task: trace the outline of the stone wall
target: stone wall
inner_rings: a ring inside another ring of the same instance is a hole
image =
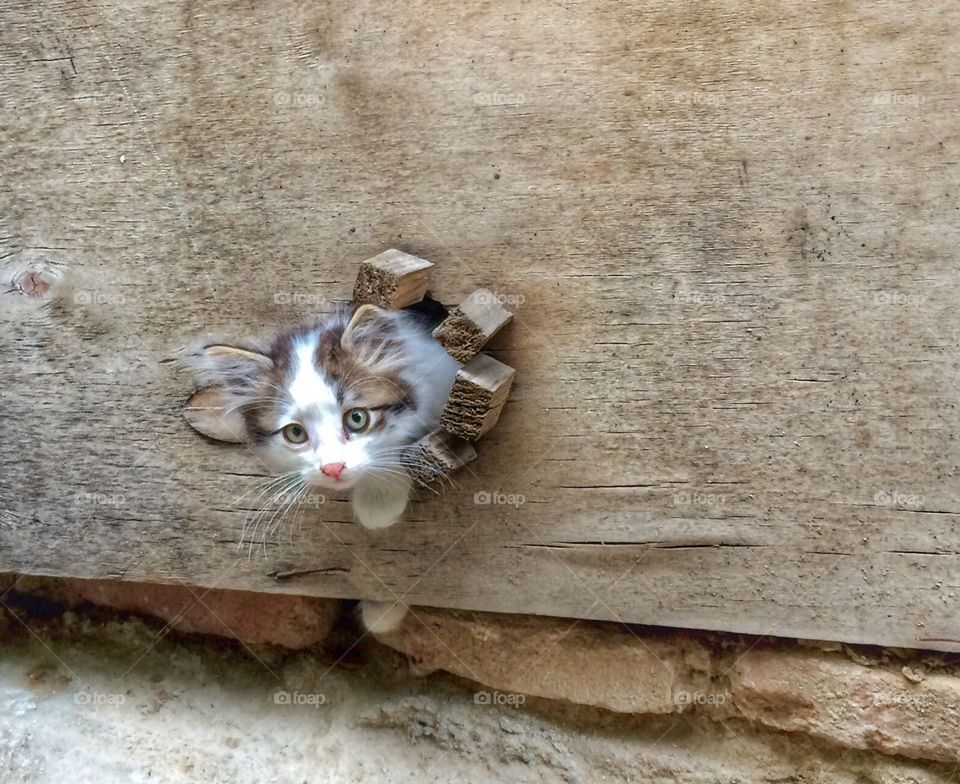
[[[562,619],[412,608],[399,628],[377,637],[379,642],[403,653],[420,673],[443,671],[475,683],[475,700],[512,704],[536,697],[563,712],[561,703],[596,708],[614,714],[715,722],[727,728],[749,726],[846,752],[874,753],[878,764],[939,763],[938,769],[951,770],[960,763],[960,667],[954,655],[889,649],[856,649],[845,645],[648,628]],[[74,606],[90,603],[160,618],[179,632],[224,635],[249,643],[305,648],[322,642],[340,615],[351,610],[334,600],[181,587],[92,581],[7,578],[3,596],[26,595]],[[938,781],[950,778],[893,778],[889,781]]]
[[[905,758],[960,763],[960,673],[949,655],[883,650],[859,652],[847,646],[677,631],[667,631],[535,617],[492,615],[415,608],[397,630],[378,639],[408,655],[420,668],[449,671],[506,695],[525,694],[601,707],[615,712],[645,714],[704,714],[722,722],[735,717],[779,731],[801,733],[849,749],[869,750]]]

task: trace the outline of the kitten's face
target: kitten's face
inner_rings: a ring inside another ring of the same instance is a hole
[[[379,349],[397,356],[376,361],[377,345],[373,343],[346,348],[342,344],[342,324],[302,331],[282,337],[274,347],[275,369],[262,389],[264,404],[251,408],[248,423],[255,435],[254,444],[274,469],[281,471],[297,470],[311,484],[334,490],[349,488],[370,471],[385,473],[399,464],[399,449],[417,439],[428,426],[418,418],[416,392],[396,370],[404,348],[386,333],[381,335]]]
[[[402,469],[402,450],[435,427],[458,366],[428,334],[401,315],[364,306],[350,319],[342,313],[323,323],[279,336],[267,353],[261,354],[223,347],[216,369],[237,410],[242,412],[246,438],[274,471],[297,475],[308,483],[331,491],[348,490],[364,477],[375,473],[387,482]]]

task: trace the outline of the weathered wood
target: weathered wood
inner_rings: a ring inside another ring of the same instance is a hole
[[[13,0],[0,10],[0,63],[7,111],[0,126],[0,279],[0,369],[0,569],[377,599],[422,604],[938,648],[960,641],[960,443],[958,437],[960,225],[957,221],[960,5],[917,8],[889,0],[869,4],[608,2],[384,4],[59,2]],[[180,417],[191,384],[170,359],[198,336],[254,336],[328,311],[350,297],[358,262],[394,246],[437,263],[430,292],[449,307],[483,284],[516,316],[485,350],[519,372],[501,421],[478,445],[479,455],[441,495],[424,490],[403,524],[373,533],[355,524],[345,501],[315,497],[250,555],[236,547],[267,473],[247,449],[204,441]],[[71,294],[54,300],[44,286],[59,275]]]
[[[514,369],[484,354],[479,354],[459,369],[441,418],[441,427],[448,432],[471,441],[477,440],[496,425],[508,396],[515,374]]]
[[[508,324],[513,316],[500,303],[494,293],[485,289],[480,289],[474,292],[456,307],[452,309],[446,319],[434,329],[433,335],[458,362],[466,363],[473,357],[502,329]]]
[[[430,262],[396,249],[391,249],[361,263],[353,292],[353,301],[357,304],[372,304],[385,309],[396,310],[418,302],[424,298],[429,282],[429,272],[434,265]]]
[[[477,454],[471,444],[455,435],[438,430],[422,438],[410,448],[409,455],[405,462],[412,477],[417,484],[427,485],[436,481],[448,481],[452,479],[452,474],[477,458]]]

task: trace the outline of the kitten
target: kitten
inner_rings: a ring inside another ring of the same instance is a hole
[[[200,385],[213,387],[202,408],[195,409],[190,424],[213,439],[247,442],[271,469],[301,481],[297,489],[310,485],[332,492],[349,492],[355,517],[365,527],[375,529],[391,526],[403,516],[413,483],[406,468],[406,448],[438,426],[440,415],[459,366],[430,334],[430,326],[418,313],[386,310],[364,304],[351,312],[342,310],[326,320],[281,334],[264,350],[219,344],[206,346],[189,361]]]

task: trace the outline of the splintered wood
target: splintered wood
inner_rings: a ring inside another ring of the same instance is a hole
[[[453,310],[432,334],[461,365],[441,418],[441,427],[421,439],[406,451],[405,460],[410,476],[421,485],[440,480],[478,456],[469,441],[476,441],[497,423],[515,374],[514,370],[492,358],[478,353],[488,340],[510,321],[512,315],[501,306],[495,293],[480,288]],[[425,295],[432,263],[395,249],[391,249],[361,263],[354,289],[355,305],[371,304],[388,309],[400,309],[421,301]]]
[[[434,480],[442,478],[475,459],[477,455],[471,444],[456,436],[437,430],[422,438],[408,450],[405,462],[407,469],[414,481],[422,485],[428,484]]]
[[[420,258],[395,249],[391,249],[361,263],[353,294],[354,304],[373,304],[389,310],[396,310],[421,301],[426,293],[432,263]]]
[[[512,319],[512,314],[503,308],[495,294],[485,289],[479,289],[472,294],[457,307],[453,309],[445,320],[434,330],[433,335],[455,359],[462,364],[467,362],[475,356],[486,343]]]
[[[496,425],[510,390],[515,373],[514,369],[484,354],[479,354],[460,369],[453,385],[441,418],[441,427],[450,433],[471,441],[477,440]]]
[[[441,427],[448,432],[470,441],[477,440],[496,425],[509,392],[515,373],[513,369],[488,356],[478,353],[483,346],[512,319],[512,314],[502,307],[496,295],[487,289],[479,289],[450,312],[448,316],[433,332],[434,336],[454,358],[463,365],[456,378],[441,417]]]

